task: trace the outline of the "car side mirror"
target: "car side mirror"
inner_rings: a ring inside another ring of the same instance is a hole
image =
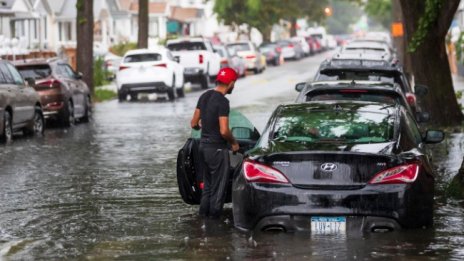
[[[253,131],[248,128],[242,127],[233,127],[231,131],[233,136],[237,139],[240,140],[248,140],[252,139],[253,135]]]
[[[435,144],[439,143],[443,141],[445,137],[445,133],[442,131],[432,130],[428,130],[425,135],[424,139],[423,139],[425,143],[430,144]]]
[[[425,123],[430,121],[430,114],[427,112],[416,112],[416,118],[417,122],[421,123]]]
[[[34,78],[28,77],[29,78],[25,78],[26,84],[30,87],[31,87],[35,86],[36,82]]]
[[[295,89],[298,93],[299,92],[303,91],[306,86],[306,83],[304,82],[300,83],[299,83],[295,85]]]
[[[81,72],[77,72],[79,73],[75,74],[75,78],[78,80],[79,80],[83,78],[83,74]]]
[[[177,56],[173,58],[174,61],[178,63],[180,63],[180,57]]]
[[[427,95],[428,93],[428,88],[429,90],[428,86],[420,84],[416,84],[414,90],[415,88],[415,92],[416,96],[421,97],[423,97]]]

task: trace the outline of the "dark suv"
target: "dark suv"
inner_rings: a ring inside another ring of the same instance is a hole
[[[313,81],[336,81],[345,80],[352,81],[377,81],[394,83],[398,84],[406,97],[409,104],[414,111],[420,111],[417,107],[417,97],[426,95],[428,88],[422,85],[417,85],[413,88],[410,84],[406,74],[404,72],[402,67],[395,61],[391,61],[382,55],[359,53],[341,53],[336,55],[331,59],[327,60],[322,63]]]
[[[44,130],[44,120],[39,96],[33,88],[27,86],[19,73],[12,64],[4,60],[0,60],[0,142],[4,143],[12,140],[13,136],[13,132],[23,130],[23,134],[42,134]]]
[[[36,83],[34,86],[35,90],[39,93],[43,107],[45,118],[52,118],[59,121],[59,123],[66,127],[71,126],[77,118],[82,122],[88,122],[91,115],[91,97],[89,89],[84,81],[82,81],[82,75],[74,71],[69,64],[57,58],[48,60],[37,60],[23,61],[16,63],[16,67],[24,78],[34,79]]]

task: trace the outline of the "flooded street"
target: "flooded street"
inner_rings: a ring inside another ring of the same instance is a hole
[[[175,102],[154,102],[120,103],[112,101],[95,105],[93,122],[68,129],[49,128],[42,139],[32,139],[18,136],[12,144],[0,147],[0,260],[206,260],[250,260],[265,259],[352,260],[381,259],[412,260],[464,260],[464,202],[446,199],[443,194],[445,187],[457,172],[463,158],[464,134],[452,134],[444,144],[436,146],[434,158],[438,170],[436,194],[435,228],[428,230],[414,230],[380,234],[367,234],[349,233],[345,236],[312,235],[308,233],[286,234],[261,233],[255,234],[240,232],[234,228],[230,204],[226,206],[226,212],[222,220],[204,222],[197,214],[198,208],[186,205],[179,196],[176,178],[176,153],[190,135],[189,121],[201,91],[195,91]],[[230,98],[232,107],[242,112],[261,131],[274,108],[280,103],[293,101],[297,94],[294,90],[295,83],[309,79],[314,73],[318,65],[327,55],[323,54],[276,68],[269,68],[264,74],[251,76],[240,81],[234,93]]]

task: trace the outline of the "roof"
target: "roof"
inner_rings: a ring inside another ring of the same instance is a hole
[[[182,22],[191,22],[197,20],[203,15],[203,11],[202,9],[194,8],[187,8],[176,6],[172,7],[171,8],[171,12],[170,19],[175,20]]]
[[[167,44],[181,43],[184,42],[205,42],[206,40],[206,39],[199,37],[189,38],[181,37],[183,38],[179,38],[170,40],[167,41]]]
[[[362,90],[385,91],[392,92],[400,94],[402,93],[400,86],[397,84],[385,82],[377,81],[322,81],[316,82],[308,83],[303,91],[305,95],[313,91],[317,90],[338,89],[345,89]]]
[[[156,47],[158,48],[142,49],[137,49],[128,51],[124,56],[131,55],[143,54],[148,53],[157,53],[164,54],[166,52],[166,48],[162,47]]]
[[[157,14],[159,15],[166,14],[167,8],[167,3],[165,2],[150,2],[149,5],[149,14]],[[139,4],[135,2],[133,2],[130,6],[130,11],[134,12],[138,12],[139,8]]]

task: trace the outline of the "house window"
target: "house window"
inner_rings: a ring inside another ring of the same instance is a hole
[[[64,42],[73,40],[72,27],[72,22],[59,22],[58,27],[59,25],[59,41]]]

